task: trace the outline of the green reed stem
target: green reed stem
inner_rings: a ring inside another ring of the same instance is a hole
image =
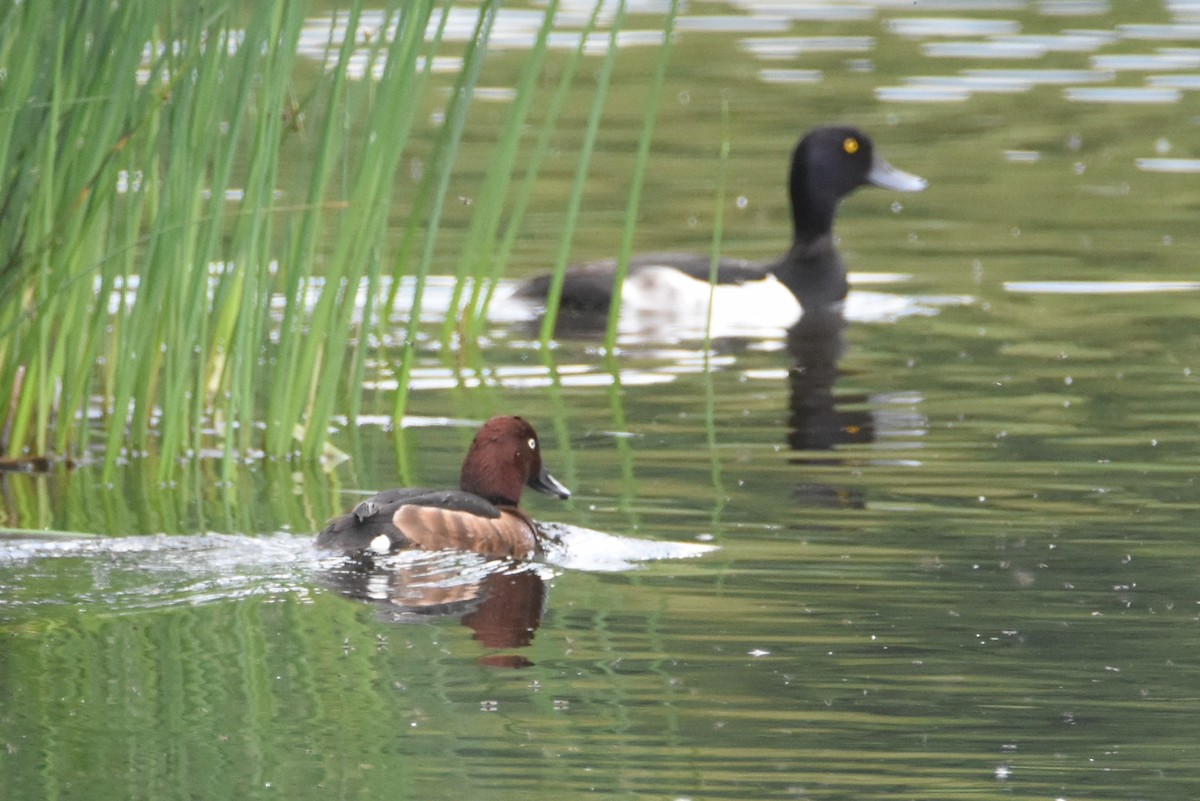
[[[369,332],[384,331],[402,283],[416,282],[394,407],[397,421],[406,407],[425,283],[435,261],[439,227],[469,111],[501,0],[485,1],[419,187],[397,179],[411,137],[429,106],[430,74],[455,0],[395,0],[379,30],[361,36],[363,0],[350,0],[346,41],[329,43],[324,63],[299,58],[307,4],[128,0],[117,5],[66,0],[0,4],[0,408],[0,445],[9,455],[96,452],[110,481],[121,459],[154,454],[156,481],[171,481],[183,460],[219,450],[222,479],[230,480],[235,462],[262,447],[270,457],[321,458],[335,409],[356,415],[374,345]],[[602,1],[596,7],[544,113],[499,254],[492,258],[525,128],[537,101],[558,0],[551,0],[496,144],[492,167],[475,200],[451,310],[464,309],[462,333],[476,328],[509,256]],[[598,79],[559,259],[565,265],[596,138],[626,6],[621,2]],[[349,70],[365,49],[370,66],[382,66],[383,79],[350,80]],[[394,248],[389,216],[394,202],[403,204],[409,222]],[[440,8],[437,35],[426,39],[429,22]],[[297,74],[313,89],[295,98]],[[307,110],[318,121],[309,132],[301,116]],[[455,320],[447,319],[441,336],[451,339]]]
[[[722,136],[719,157],[713,226],[713,233],[710,251],[709,278],[709,295],[703,344],[706,354],[710,348],[712,314],[720,260],[721,245],[723,234],[724,211],[729,157],[731,149],[731,141],[729,127],[729,103],[726,97],[722,102]]]
[[[634,471],[635,454],[630,439],[624,435],[629,429],[624,407],[620,365],[614,352],[609,350],[603,357],[604,367],[612,379],[607,391],[609,408],[612,416],[613,430],[619,434],[614,441],[620,467],[623,489],[617,505],[626,513],[631,529],[636,529],[639,524],[639,517],[636,504],[636,500],[639,494],[639,487]]]
[[[429,197],[433,190],[434,182],[434,170],[427,168],[424,173],[411,203],[411,208],[393,264],[393,281],[386,298],[385,305],[389,312],[395,308],[396,300],[402,288],[400,278],[404,276],[411,260],[422,219],[418,211],[426,208],[429,204]],[[433,41],[436,46],[442,42],[449,19],[451,4],[448,0],[443,9]],[[432,53],[428,60],[422,77],[427,81],[432,68]],[[443,115],[443,125],[439,131],[445,132],[445,115]],[[464,79],[460,69],[459,83]],[[433,148],[436,155],[437,142]]]
[[[722,476],[722,469],[716,432],[715,410],[716,406],[711,343],[711,327],[714,295],[716,286],[722,244],[725,198],[731,142],[728,98],[723,98],[721,107],[722,121],[717,180],[714,202],[714,217],[709,270],[709,298],[703,343],[705,382],[705,426],[706,442],[710,457],[710,470],[715,498],[713,512],[713,524],[718,526],[726,497]]]
[[[378,270],[378,243],[386,228],[387,214],[399,164],[417,113],[416,104],[409,91],[425,82],[417,79],[416,63],[422,49],[425,28],[434,8],[431,0],[420,6],[406,5],[398,16],[396,36],[388,47],[384,70],[365,129],[366,144],[352,187],[344,226],[339,229],[339,239],[316,306],[309,321],[317,336],[306,336],[300,374],[290,388],[294,394],[307,398],[308,410],[303,429],[302,453],[306,459],[317,460],[323,451],[338,388],[344,385],[343,359],[348,347],[358,290],[367,269]],[[362,319],[359,330],[369,331],[370,320]],[[432,62],[432,51],[425,57]]]
[[[447,346],[456,328],[465,339],[466,332],[473,327],[472,318],[479,313],[478,305],[492,261],[491,254],[504,210],[504,200],[509,188],[519,150],[520,140],[534,99],[547,51],[547,45],[559,4],[557,0],[549,0],[533,47],[524,61],[520,77],[480,194],[473,205],[474,209],[456,274],[456,280],[447,315],[442,327],[442,343]],[[469,275],[472,292],[459,320],[459,305]]]
[[[617,55],[619,34],[624,21],[626,0],[618,0],[617,6],[609,35],[608,47],[596,79],[596,87],[585,130],[584,140],[581,146],[571,192],[568,199],[566,215],[554,266],[546,303],[546,308],[538,338],[544,348],[553,337],[557,320],[563,284],[574,234],[582,202],[582,196],[593,153],[609,85]]]
[[[470,105],[486,53],[486,48],[499,6],[499,0],[487,0],[480,9],[479,19],[463,59],[463,65],[446,110],[443,127],[436,141],[430,167],[437,166],[428,175],[436,175],[421,257],[416,270],[412,304],[409,310],[405,336],[406,347],[402,356],[397,390],[394,396],[392,415],[394,426],[400,427],[407,404],[409,392],[408,383],[416,353],[412,345],[416,342],[426,280],[432,263],[439,224],[451,178],[454,159]]]
[[[276,374],[282,391],[271,392],[267,402],[266,431],[266,451],[271,457],[282,457],[291,452],[296,427],[299,423],[309,391],[297,384],[307,380],[312,387],[314,371],[319,363],[317,345],[312,335],[307,307],[307,290],[314,282],[312,272],[323,214],[331,211],[324,201],[336,166],[344,154],[346,128],[356,108],[348,105],[348,70],[356,48],[362,9],[355,3],[347,13],[344,36],[338,51],[337,63],[330,72],[331,80],[325,101],[328,112],[324,117],[318,144],[312,152],[313,163],[303,208],[294,230],[291,247],[281,266],[281,287],[285,304],[280,327],[280,344],[276,357]],[[377,36],[366,60],[373,65],[384,39]],[[291,113],[298,124],[297,110],[292,108]]]
[[[503,239],[493,260],[486,293],[480,306],[475,312],[474,324],[471,329],[473,337],[478,335],[486,319],[486,314],[499,283],[509,262],[526,213],[531,202],[541,168],[549,151],[551,139],[570,93],[579,66],[585,53],[587,40],[595,29],[606,0],[598,0],[580,34],[579,44],[571,53],[562,69],[559,81],[542,120],[534,147],[527,160],[524,176],[516,196]]]
[[[614,350],[618,333],[623,283],[627,276],[634,240],[648,160],[671,52],[678,0],[672,0],[664,24],[663,41],[659,51],[636,153],[620,248],[615,271],[607,322],[604,347],[609,353]]]
[[[361,389],[365,379],[368,344],[366,332],[371,330],[374,317],[378,316],[377,327],[385,333],[389,325],[396,291],[402,282],[403,270],[393,270],[390,274],[390,283],[386,303],[377,302],[383,277],[385,262],[379,248],[374,248],[367,263],[367,278],[362,309],[361,335],[352,352],[351,384],[353,388],[346,403],[349,419],[354,422],[360,409]],[[426,69],[421,73],[419,85],[423,86],[431,72],[434,55],[441,43],[449,15],[450,3],[447,3],[438,26],[438,32],[428,53]],[[392,114],[404,116],[404,125],[406,132],[410,130],[417,119],[416,108],[411,104],[392,109]],[[401,154],[399,150],[394,154],[396,161],[388,166],[393,176],[392,188],[394,192],[395,177],[399,170]],[[381,219],[381,232],[386,231],[387,219],[386,213]],[[414,41],[420,45],[424,36],[424,27]],[[414,219],[422,213],[419,206],[414,205],[413,214]],[[418,83],[412,74],[405,79],[411,83]],[[430,5],[429,13],[425,15],[426,25],[433,12]],[[386,137],[386,129],[379,133]],[[391,208],[389,202],[385,208]]]

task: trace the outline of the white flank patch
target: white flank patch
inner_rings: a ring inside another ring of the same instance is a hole
[[[711,332],[713,336],[722,336],[762,329],[786,329],[800,318],[801,308],[794,295],[773,276],[740,284],[720,284],[711,289],[709,282],[697,280],[675,269],[666,266],[641,269],[624,283],[622,294],[622,322],[631,317],[637,318],[637,326],[698,326],[702,331],[712,297]]]

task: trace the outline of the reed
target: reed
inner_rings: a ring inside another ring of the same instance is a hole
[[[618,0],[609,34],[609,44],[595,79],[596,85],[585,128],[584,138],[581,144],[571,189],[567,202],[565,220],[554,263],[551,282],[546,301],[546,307],[539,334],[539,339],[543,347],[547,346],[554,334],[559,308],[563,283],[575,229],[579,217],[585,185],[602,117],[609,84],[615,66],[619,33],[623,25],[626,7],[625,0]]]
[[[678,0],[671,0],[664,24],[663,41],[659,51],[636,153],[622,234],[621,245],[617,261],[605,337],[605,351],[612,353],[616,345],[621,304],[621,290],[627,276],[642,194],[662,88],[665,82],[672,47],[674,26],[678,7]]]
[[[731,149],[730,119],[728,98],[723,98],[721,108],[721,137],[714,203],[713,235],[710,247],[709,280],[709,295],[703,344],[705,401],[704,406],[705,436],[710,462],[710,472],[715,498],[712,515],[713,530],[719,530],[723,511],[728,497],[724,484],[719,445],[717,440],[716,403],[711,328],[714,296],[716,288],[722,242],[729,160]]]
[[[721,135],[714,203],[713,230],[710,248],[709,273],[709,295],[706,313],[706,321],[703,345],[706,354],[710,353],[713,302],[717,285],[724,220],[725,198],[731,142],[728,98],[722,99]]]
[[[451,176],[456,152],[465,122],[467,109],[481,70],[488,41],[500,0],[486,0],[481,9],[477,24],[467,48],[451,99],[444,112],[444,123],[435,144],[420,196],[429,198],[429,212],[425,227],[423,250],[414,271],[415,285],[405,335],[405,346],[401,363],[397,390],[394,396],[393,415],[394,424],[400,426],[408,398],[408,381],[416,354],[414,346],[420,321],[424,290],[432,262],[437,233]],[[412,241],[416,228],[413,217],[406,231],[405,241]],[[399,288],[397,280],[393,285],[393,293]]]
[[[358,290],[367,277],[367,300],[379,286],[388,216],[401,159],[412,132],[433,61],[450,8],[444,7],[437,35],[425,50],[424,33],[433,11],[433,1],[405,4],[396,19],[396,30],[387,50],[377,94],[366,120],[360,161],[350,189],[336,242],[312,317],[308,322],[310,331],[325,332],[325,337],[304,335],[298,373],[292,376],[283,393],[294,400],[291,411],[280,423],[302,431],[302,454],[309,459],[317,459],[323,450],[339,389],[343,395],[357,395],[361,382],[346,384],[347,372],[343,366],[354,326],[354,313],[360,312],[357,330],[368,331],[378,307],[368,302],[360,307],[357,302]],[[361,375],[361,343],[349,375],[352,381]],[[302,397],[308,401],[303,409],[294,404]],[[425,68],[419,69],[418,57],[425,55]],[[381,55],[377,51],[372,54],[372,62]]]
[[[590,36],[595,29],[606,0],[597,0],[581,33],[578,44],[561,68],[560,78],[548,104],[534,144],[528,157],[522,181],[512,202],[507,225],[486,278],[487,287],[482,299],[473,308],[469,306],[465,313],[471,316],[469,328],[473,336],[477,336],[486,320],[486,313],[509,261],[522,227],[522,223],[531,202],[539,173],[550,148],[551,136],[563,111]],[[565,260],[561,269],[565,269]]]
[[[297,56],[308,7],[303,3],[168,3],[134,0],[113,7],[77,0],[68,8],[40,3],[7,4],[0,14],[0,64],[5,74],[0,116],[0,386],[10,388],[3,399],[3,449],[9,457],[82,454],[97,437],[108,473],[124,458],[156,450],[162,480],[172,474],[179,459],[217,451],[227,467],[263,449],[273,456],[289,456],[299,435],[304,454],[315,458],[324,448],[335,399],[358,398],[357,384],[341,370],[357,324],[367,323],[376,309],[355,305],[363,273],[378,288],[395,174],[428,83],[417,63],[437,51],[423,36],[436,0],[397,3],[365,25],[359,0],[342,17],[344,37],[330,39],[303,108],[296,99],[296,74],[312,68]],[[351,80],[351,65],[365,50],[368,63],[386,62],[379,83]],[[286,191],[281,163],[299,155],[304,166],[289,185],[303,187],[294,196]],[[303,124],[311,112],[319,133],[311,142]],[[331,244],[320,236],[336,230]]]
[[[482,320],[485,309],[480,307],[486,282],[480,279],[490,273],[490,254],[498,235],[502,217],[506,207],[504,203],[516,164],[523,132],[536,95],[550,35],[558,8],[558,0],[548,0],[543,20],[516,87],[485,182],[476,201],[480,211],[472,216],[456,271],[456,281],[449,307],[450,311],[442,327],[442,346],[449,345],[451,336],[457,331],[463,338],[479,332],[474,320]],[[469,283],[470,296],[463,307],[462,297]],[[582,38],[576,53],[582,52]]]
[[[134,0],[112,5],[69,0],[64,3],[9,3],[0,8],[0,433],[0,450],[10,458],[54,457],[103,461],[107,480],[125,460],[152,453],[158,481],[171,481],[183,460],[219,456],[222,481],[232,481],[237,463],[257,457],[322,460],[336,416],[357,416],[368,363],[382,348],[369,334],[387,333],[394,309],[407,317],[392,413],[398,425],[406,407],[425,283],[439,256],[439,227],[501,0],[482,0],[473,36],[454,50],[464,65],[449,90],[431,76],[455,0],[394,0],[381,12],[365,10],[366,0],[350,0],[323,41],[311,42],[308,4]],[[492,168],[476,196],[457,264],[455,290],[441,336],[446,346],[478,337],[494,287],[502,277],[603,2],[597,0],[578,47],[560,65],[552,90],[543,89],[546,55],[559,0],[550,1],[492,148]],[[555,268],[564,270],[615,62],[626,4],[619,2],[598,70]],[[419,142],[427,167],[416,189],[398,198],[400,171],[426,111],[442,107],[441,123]],[[639,142],[627,236],[631,237],[655,117],[650,109]],[[395,309],[404,280],[415,286],[411,308]],[[668,28],[654,85],[661,88],[670,41]],[[522,155],[525,174],[514,192],[512,175]],[[395,209],[407,215],[397,230]],[[553,308],[542,337],[553,329]]]

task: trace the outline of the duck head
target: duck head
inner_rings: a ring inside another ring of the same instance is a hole
[[[536,432],[531,425],[520,417],[510,416],[498,416],[490,419],[478,430],[464,460],[460,478],[460,489],[478,495],[495,504],[502,506],[517,506],[524,486],[565,499],[570,497],[570,491],[549,473],[542,461],[540,445]]]
[[[811,241],[829,233],[840,200],[861,186],[870,185],[902,192],[922,191],[927,185],[925,179],[895,168],[875,152],[871,138],[854,127],[832,126],[814,129],[802,138],[793,154],[789,183],[797,241]]]

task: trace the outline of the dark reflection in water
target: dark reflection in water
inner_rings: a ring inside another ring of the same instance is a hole
[[[788,330],[786,344],[792,363],[789,372],[790,406],[788,444],[794,450],[828,451],[842,444],[869,442],[873,440],[874,430],[870,414],[863,410],[839,409],[834,393],[834,387],[840,373],[839,363],[844,351],[844,333],[846,322],[840,308],[831,308],[806,313]]]
[[[541,621],[546,595],[545,582],[534,566],[508,563],[488,563],[485,567],[496,568],[477,576],[465,577],[463,564],[457,560],[439,566],[420,562],[375,561],[354,558],[328,571],[325,578],[332,587],[346,597],[376,604],[379,618],[385,622],[400,623],[423,621],[438,617],[459,617],[461,623],[472,630],[474,639],[487,648],[500,649],[529,647]],[[523,656],[512,654],[488,654],[479,662],[492,666],[518,668],[534,664]]]
[[[840,361],[844,353],[846,321],[840,305],[807,311],[787,332],[786,345],[792,363],[788,372],[789,392],[788,445],[794,451],[818,451],[824,454],[799,456],[792,461],[803,464],[828,464],[840,462],[828,452],[842,445],[872,443],[875,438],[875,424],[870,410],[864,406],[866,398],[858,395],[838,396],[833,389],[840,375]],[[816,506],[861,508],[865,502],[860,492],[818,483],[801,483],[794,488],[796,498]]]

